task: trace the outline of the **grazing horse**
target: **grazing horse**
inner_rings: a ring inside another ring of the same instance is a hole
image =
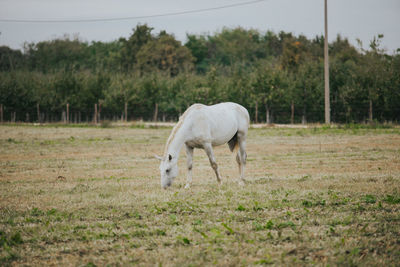
[[[163,157],[155,156],[160,160],[161,186],[164,189],[171,185],[174,179],[178,174],[178,168],[177,163],[181,149],[185,144],[187,157],[187,167],[188,171],[187,178],[187,182],[185,188],[189,188],[192,182],[192,164],[194,148],[200,148],[204,149],[209,159],[211,166],[215,172],[218,182],[221,183],[221,179],[213,151],[213,146],[216,146],[228,143],[230,150],[237,152],[236,159],[239,166],[240,177],[239,181],[240,185],[244,183],[244,169],[247,155],[245,150],[246,144],[246,140],[249,124],[249,112],[242,106],[235,103],[227,102],[209,106],[201,104],[194,104],[187,109],[179,119],[178,123],[174,127],[167,141]]]

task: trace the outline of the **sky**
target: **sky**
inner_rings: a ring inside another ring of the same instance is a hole
[[[179,40],[185,43],[187,34],[213,34],[220,31],[225,27],[232,28],[240,26],[247,29],[256,29],[264,33],[269,30],[278,33],[279,31],[292,32],[297,35],[302,34],[310,38],[324,34],[324,0],[265,0],[245,5],[209,11],[179,15],[108,21],[84,22],[48,22],[44,23],[22,22],[11,22],[3,20],[73,20],[104,19],[130,17],[139,17],[217,7],[252,1],[250,0],[137,0],[0,0],[0,46],[6,45],[14,49],[22,49],[25,42],[34,43],[60,38],[66,35],[72,38],[78,36],[80,40],[89,42],[96,41],[109,42],[123,37],[128,38],[137,24],[147,24],[154,29],[154,33],[164,30],[174,35]],[[357,39],[361,40],[364,48],[368,48],[369,42],[379,34],[385,35],[380,45],[392,54],[400,45],[400,0],[328,0],[328,40],[333,41],[339,33],[357,47]]]

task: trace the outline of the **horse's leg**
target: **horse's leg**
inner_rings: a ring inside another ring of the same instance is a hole
[[[187,184],[186,182],[185,188],[190,188],[192,181],[192,168],[193,156],[194,148],[187,145],[186,146],[187,164],[188,173],[187,174]]]
[[[240,177],[239,182],[240,185],[244,185],[245,180],[244,177],[246,175],[244,175],[246,160],[247,156],[246,151],[246,138],[244,134],[239,134],[238,132],[238,141],[239,149],[237,153],[236,160],[239,166]]]
[[[209,143],[207,143],[203,145],[204,149],[206,153],[209,158],[210,163],[213,169],[214,170],[217,177],[217,181],[221,184],[221,179],[218,171],[218,167],[214,156],[212,145]]]
[[[240,185],[244,185],[244,179],[242,177],[243,167],[243,163],[242,165],[240,157],[240,153],[238,150],[236,157],[236,161],[238,164],[240,176],[238,180],[238,184]]]

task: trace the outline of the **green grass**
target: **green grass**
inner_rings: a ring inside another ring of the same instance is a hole
[[[185,190],[185,158],[183,151],[179,162],[180,174],[169,190],[160,189],[158,163],[152,155],[162,153],[170,128],[151,129],[123,127],[107,128],[96,127],[78,128],[35,127],[2,126],[0,132],[0,265],[69,265],[88,266],[121,265],[203,266],[214,265],[268,265],[369,266],[373,265],[396,266],[400,260],[400,247],[398,235],[400,227],[400,138],[397,128],[383,129],[329,129],[253,129],[249,131],[248,146],[247,183],[243,188],[236,183],[237,172],[233,157],[226,146],[216,148],[215,152],[224,183],[219,187],[203,151],[195,150],[193,187]]]
[[[317,126],[313,127],[296,129],[286,128],[275,128],[253,129],[254,131],[258,131],[264,136],[298,136],[302,137],[307,136],[333,135],[358,135],[385,134],[400,134],[400,128],[396,126],[383,126],[376,126],[366,124],[364,125],[355,124],[357,125],[345,124],[347,125],[325,126]]]

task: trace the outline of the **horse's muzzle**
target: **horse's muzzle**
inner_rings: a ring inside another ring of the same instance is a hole
[[[171,181],[170,181],[165,184],[161,186],[163,187],[161,188],[166,189],[171,186],[172,182],[171,184]]]

